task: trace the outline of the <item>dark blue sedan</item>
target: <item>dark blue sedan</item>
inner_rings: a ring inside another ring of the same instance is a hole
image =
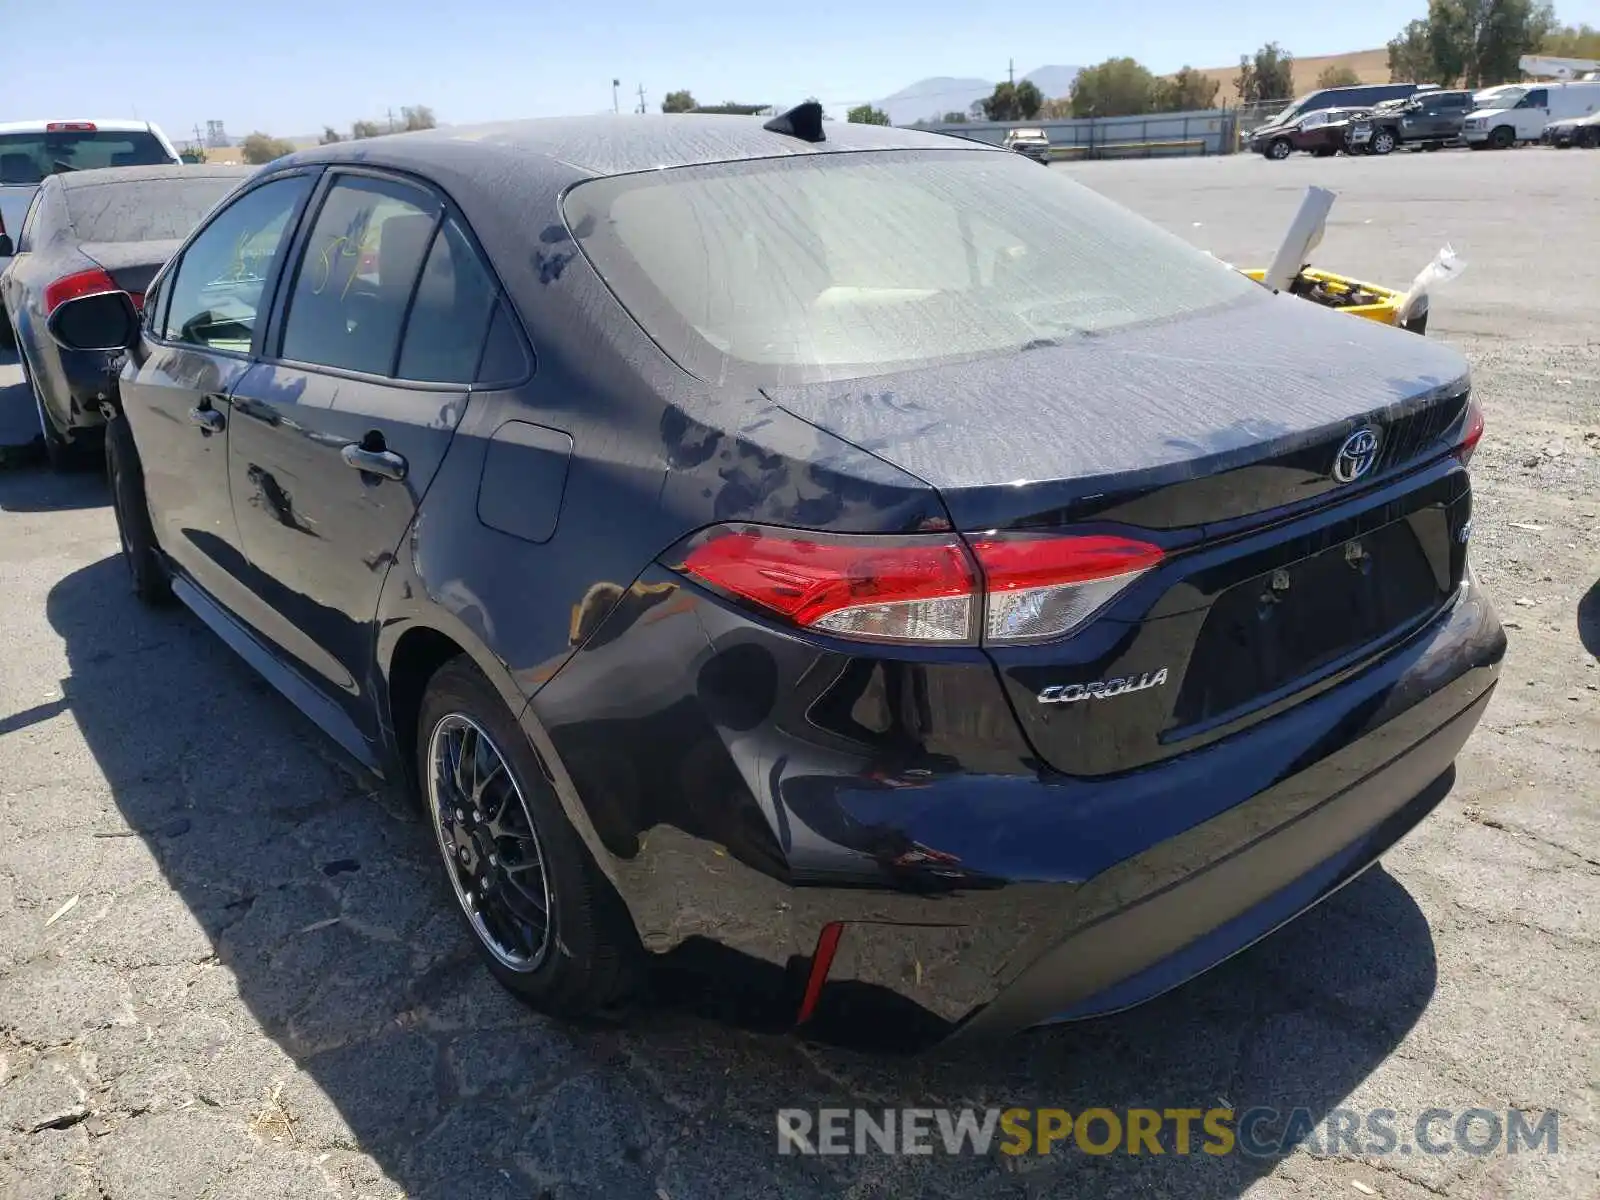
[[[1107,1012],[1148,999],[1246,947],[1365,870],[1439,804],[1496,684],[1506,639],[1469,565],[1470,459],[1484,429],[1463,359],[1442,343],[1275,294],[1061,175],[981,142],[823,120],[809,104],[772,120],[701,115],[536,121],[323,146],[269,164],[205,221],[148,288],[142,314],[116,292],[63,303],[50,327],[68,346],[127,352],[106,447],[124,556],[140,598],[183,601],[363,765],[414,790],[465,929],[497,978],[540,1010],[577,1016],[611,1009],[664,960],[712,965],[723,991],[769,995],[796,1024],[875,1006],[929,1036],[969,1036]]]

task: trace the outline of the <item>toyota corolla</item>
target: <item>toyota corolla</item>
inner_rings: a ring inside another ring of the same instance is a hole
[[[148,288],[142,314],[116,291],[63,302],[49,324],[67,347],[128,350],[106,448],[123,551],[137,596],[185,603],[359,761],[416,789],[454,903],[493,974],[536,1008],[573,1016],[612,1007],[644,978],[653,956],[712,947],[728,981],[774,979],[796,1023],[874,999],[957,1038],[1104,1013],[1148,999],[1244,948],[1366,869],[1439,803],[1496,683],[1505,637],[1468,564],[1471,456],[1484,427],[1463,360],[1445,345],[1270,292],[1074,182],[991,146],[893,129],[829,123],[809,104],[772,120],[711,116],[537,121],[324,146],[271,163],[206,220]]]

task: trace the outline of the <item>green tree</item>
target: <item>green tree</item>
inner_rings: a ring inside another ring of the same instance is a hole
[[[703,114],[739,115],[744,116],[764,114],[770,112],[772,106],[765,104],[748,104],[729,101],[716,105],[696,106],[688,111]]]
[[[416,131],[436,128],[437,123],[432,108],[423,105],[401,107],[402,117],[405,131]]]
[[[1072,116],[1070,95],[1069,97],[1050,98],[1045,100],[1041,108],[1039,117],[1049,119],[1066,119]]]
[[[966,123],[968,117],[965,113],[958,111],[951,111],[943,114],[940,120],[944,123]]]
[[[1172,78],[1157,80],[1154,87],[1152,112],[1182,112],[1208,109],[1214,107],[1221,82],[1185,64]]]
[[[258,165],[267,163],[294,152],[295,148],[289,141],[271,136],[258,131],[250,133],[243,141],[241,147],[241,157],[246,164]]]
[[[1426,46],[1431,79],[1444,84],[1460,82],[1463,87],[1477,88],[1520,79],[1519,59],[1542,48],[1556,26],[1550,5],[1531,0],[1430,0],[1428,16],[1417,31],[1410,24],[1401,39],[1418,40]],[[1391,72],[1395,60],[1391,53]]]
[[[1334,88],[1356,86],[1362,82],[1356,72],[1346,64],[1332,64],[1320,71],[1315,83],[1316,88]]]
[[[979,101],[985,119],[992,121],[1007,121],[1032,120],[1037,118],[1044,104],[1044,97],[1035,84],[1027,80],[1019,84],[1004,82],[997,85],[990,97]]]
[[[1600,59],[1600,29],[1584,24],[1577,26],[1556,26],[1546,33],[1540,47],[1540,52],[1551,56],[1590,59]]]
[[[1097,65],[1080,70],[1074,81],[1071,96],[1071,115],[1078,117],[1103,117],[1142,114],[1153,111],[1155,103],[1156,81],[1151,72],[1131,57],[1110,58]]]
[[[330,125],[325,125],[324,132],[319,140],[319,144],[326,145],[338,143],[344,140],[340,133]]]
[[[887,126],[891,123],[888,114],[869,104],[863,104],[849,109],[846,120],[850,123],[856,123]]]
[[[1242,56],[1235,86],[1240,102],[1247,103],[1291,98],[1294,94],[1293,75],[1293,57],[1282,49],[1276,41],[1265,45],[1252,56]]]
[[[1434,69],[1429,40],[1429,28],[1427,20],[1413,20],[1387,45],[1390,79],[1394,82],[1429,82],[1434,80]]]
[[[351,140],[361,140],[379,136],[383,132],[380,126],[374,121],[359,120],[352,123],[350,136]]]
[[[668,93],[661,105],[661,112],[666,113],[686,113],[694,111],[697,106],[692,94],[687,89]]]

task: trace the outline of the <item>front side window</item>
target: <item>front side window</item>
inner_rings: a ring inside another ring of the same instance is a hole
[[[50,175],[98,168],[170,164],[178,162],[156,136],[148,131],[61,130],[30,132],[0,133],[0,185],[20,185],[37,184]]]
[[[266,282],[270,279],[291,220],[308,193],[313,181],[310,176],[299,175],[274,179],[250,190],[218,213],[187,247],[167,286],[172,295],[161,330],[165,339],[238,353],[249,353]]]
[[[1014,155],[970,150],[836,154],[679,168],[590,181],[574,187],[565,200],[565,217],[592,265],[650,336],[691,373],[712,381],[735,373],[760,383],[861,377],[957,359],[1013,352],[1193,313],[1262,294],[1247,278],[1107,199]]]
[[[286,360],[379,375],[393,374],[404,320],[440,218],[440,203],[424,191],[391,180],[347,175],[328,191],[313,225],[296,270],[285,319],[281,356]]]
[[[1542,88],[1529,91],[1519,102],[1516,107],[1526,109],[1546,107],[1549,103],[1547,90]]]

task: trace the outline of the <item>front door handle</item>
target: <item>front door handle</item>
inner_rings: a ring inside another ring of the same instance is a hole
[[[358,443],[348,443],[341,448],[341,457],[345,464],[363,473],[394,480],[403,480],[407,472],[407,462],[402,456],[386,449],[369,449]]]
[[[206,433],[221,432],[225,426],[225,420],[221,412],[208,406],[192,408],[189,412],[189,418],[191,423],[199,427]]]

